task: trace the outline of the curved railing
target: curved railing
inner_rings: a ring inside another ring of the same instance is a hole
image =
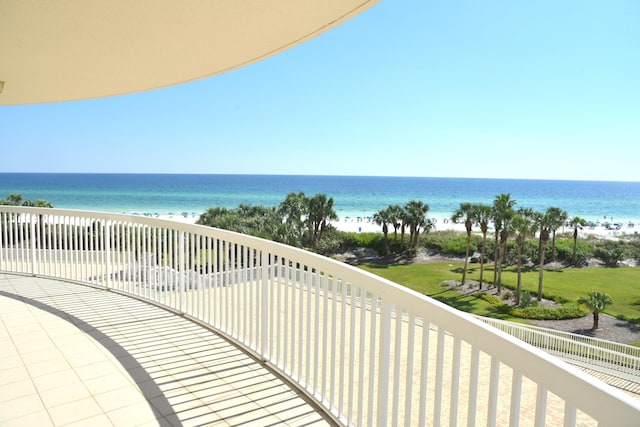
[[[536,425],[636,425],[640,415],[639,402],[543,352],[446,305],[364,271],[303,250],[231,232],[151,218],[51,209],[0,207],[0,270],[75,281],[125,293],[163,306],[210,326],[246,349],[308,395],[336,421],[346,425],[516,425],[520,422]]]

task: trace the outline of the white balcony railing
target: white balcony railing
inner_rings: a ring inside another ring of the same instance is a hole
[[[290,380],[338,422],[347,425],[531,425],[587,425],[626,426],[637,425],[640,418],[640,404],[634,399],[546,353],[457,310],[377,276],[309,252],[236,233],[151,218],[51,209],[0,207],[0,271],[44,276],[83,283],[127,294],[169,308],[220,332]]]

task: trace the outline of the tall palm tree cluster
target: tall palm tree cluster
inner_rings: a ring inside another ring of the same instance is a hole
[[[567,224],[574,229],[573,259],[575,264],[578,230],[586,225],[586,221],[579,217],[569,218],[568,213],[557,207],[551,207],[542,212],[523,207],[516,209],[516,201],[510,198],[510,194],[501,194],[495,197],[492,205],[465,203],[460,203],[459,208],[455,210],[451,218],[455,223],[464,222],[466,230],[467,242],[466,256],[463,270],[462,283],[465,284],[473,225],[479,226],[482,234],[482,247],[480,261],[480,271],[479,286],[482,290],[487,238],[489,225],[493,223],[494,231],[494,272],[493,283],[500,293],[502,286],[502,269],[506,262],[507,246],[510,237],[515,240],[517,272],[516,305],[520,303],[522,276],[522,267],[525,262],[525,245],[526,241],[537,237],[538,247],[538,287],[537,298],[539,302],[542,298],[543,279],[547,248],[550,240],[552,245],[551,254],[551,262],[555,257],[556,230]]]
[[[421,231],[428,232],[435,226],[432,219],[427,218],[427,214],[429,210],[429,206],[421,201],[411,200],[403,208],[399,205],[389,205],[388,207],[377,212],[372,216],[373,222],[382,227],[384,238],[386,254],[390,254],[390,248],[388,235],[390,226],[394,227],[394,242],[398,243],[398,230],[400,230],[400,243],[404,245],[405,234],[407,229],[409,230],[409,237],[408,241],[409,247],[415,249],[418,243]]]
[[[337,220],[338,217],[334,209],[334,200],[323,193],[308,197],[302,192],[297,193],[289,193],[283,202],[277,207],[270,207],[242,204],[234,209],[216,207],[207,209],[198,219],[197,224],[230,230],[300,247],[306,247],[317,248],[327,231],[331,229],[330,221]]]

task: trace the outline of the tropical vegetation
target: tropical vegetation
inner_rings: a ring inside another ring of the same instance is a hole
[[[25,200],[23,194],[10,194],[4,199],[0,199],[0,205],[19,206],[31,207],[35,207],[54,208],[51,202],[42,199],[30,200]]]
[[[270,207],[242,204],[233,209],[214,207],[208,209],[200,215],[197,224],[224,229],[267,239],[299,247],[308,247],[321,253],[328,254],[335,252],[339,246],[336,229],[331,225],[331,221],[338,220],[337,214],[334,209],[334,199],[324,194],[317,194],[310,197],[301,192],[288,194],[284,201],[277,207]]]

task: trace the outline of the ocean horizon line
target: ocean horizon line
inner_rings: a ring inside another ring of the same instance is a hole
[[[159,176],[218,176],[269,177],[318,177],[329,178],[333,177],[338,178],[353,178],[422,179],[471,180],[504,181],[529,181],[552,182],[593,182],[616,183],[640,183],[640,180],[636,181],[628,180],[612,180],[572,178],[520,178],[498,177],[467,177],[445,176],[423,176],[401,175],[359,175],[331,174],[292,174],[270,173],[198,173],[176,172],[0,172],[0,176],[5,175],[88,175],[98,176],[100,175],[107,176],[142,176],[146,175]]]
[[[379,176],[229,174],[119,173],[92,172],[86,173],[2,172],[0,176],[0,199],[12,194],[22,194],[26,200],[44,199],[59,208],[112,212],[124,212],[179,213],[184,211],[201,213],[211,207],[235,208],[241,204],[269,206],[278,206],[288,194],[302,192],[307,195],[324,194],[334,199],[334,208],[339,216],[366,217],[391,205],[404,205],[412,200],[419,200],[430,206],[430,215],[448,217],[463,203],[476,203],[491,204],[499,194],[509,194],[518,206],[543,211],[550,207],[558,207],[572,216],[579,216],[588,220],[621,219],[640,219],[640,183],[573,180],[543,180],[492,178],[395,177]]]

